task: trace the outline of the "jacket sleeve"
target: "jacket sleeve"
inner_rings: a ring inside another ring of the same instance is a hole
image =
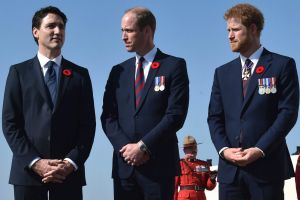
[[[25,124],[24,120],[22,91],[21,86],[19,74],[16,68],[13,65],[10,69],[7,79],[5,89],[3,105],[2,114],[2,127],[4,135],[11,150],[13,154],[14,158],[16,158],[24,168],[27,168],[32,161],[36,158],[40,156],[37,151],[28,139],[24,128]]]
[[[209,126],[211,139],[215,146],[218,152],[224,147],[231,147],[231,146],[226,135],[225,128],[225,119],[224,110],[222,102],[222,98],[220,88],[218,77],[218,70],[216,69],[215,71],[214,78],[211,95],[209,105],[208,113],[208,117],[207,121]]]
[[[117,153],[122,147],[131,142],[122,129],[119,124],[118,119],[118,109],[116,97],[116,93],[115,74],[117,74],[117,66],[115,66],[110,73],[108,80],[106,84],[103,100],[103,105],[102,109],[103,109],[101,116],[101,121],[104,132],[113,146],[114,149]]]
[[[78,131],[78,142],[76,146],[65,156],[69,158],[77,164],[77,165],[82,166],[87,159],[90,153],[94,139],[95,133],[96,122],[95,121],[95,115],[93,95],[92,86],[89,74],[87,70],[84,71],[84,77],[82,82],[81,101],[80,108],[78,108],[80,113],[79,112]]]
[[[178,198],[178,188],[180,185],[180,176],[175,176],[175,183],[174,196],[174,200],[177,200]]]

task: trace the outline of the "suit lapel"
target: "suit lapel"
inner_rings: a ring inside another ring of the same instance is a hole
[[[37,56],[33,58],[33,70],[34,72],[33,79],[37,79],[36,80],[37,85],[36,86],[41,95],[47,103],[51,109],[52,107],[52,101],[47,87],[45,83],[44,77],[41,70],[42,70],[41,67],[40,63],[37,57]]]
[[[72,64],[70,64],[70,63],[63,58],[62,57],[61,65],[58,76],[59,77],[58,84],[57,99],[55,104],[54,111],[55,112],[59,105],[66,89],[71,78],[73,76],[71,66],[67,66]],[[68,72],[72,73],[69,75],[67,74],[67,75],[64,73],[69,73]],[[65,72],[64,71],[64,70],[69,70]]]
[[[258,86],[258,79],[260,79],[269,68],[271,64],[271,61],[272,57],[270,52],[265,49],[264,50],[258,62],[256,67],[261,66],[263,66],[265,69],[263,73],[259,74],[254,70],[254,71],[250,79],[243,105],[242,110],[243,112],[244,107],[247,105],[251,98],[254,94]]]
[[[148,74],[146,82],[144,87],[142,93],[141,99],[139,105],[136,109],[136,114],[139,111],[142,106],[145,99],[154,80],[154,78],[157,73],[159,69],[160,68],[154,69],[150,66],[149,74]],[[158,49],[157,48],[157,52],[153,61],[154,62],[159,62],[161,67],[162,64],[161,57],[162,56],[162,52]]]

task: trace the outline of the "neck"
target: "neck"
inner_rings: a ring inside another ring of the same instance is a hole
[[[154,44],[152,42],[151,44],[145,45],[145,47],[139,51],[135,52],[139,55],[142,56],[144,56],[148,53],[154,48]]]
[[[55,58],[61,54],[61,49],[47,50],[40,48],[39,47],[39,52],[46,57],[50,59],[51,59]]]
[[[240,51],[240,54],[246,57],[247,58],[248,58],[256,51],[260,48],[260,44],[259,39],[258,41],[251,43],[253,44],[246,47],[248,48],[243,51]]]

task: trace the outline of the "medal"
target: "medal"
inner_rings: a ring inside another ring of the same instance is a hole
[[[165,87],[165,76],[161,76],[160,79],[160,85],[159,89],[160,91],[164,91]]]
[[[272,88],[271,86],[271,91],[274,95],[277,91],[276,86],[276,79],[277,78],[273,77],[271,79]]]
[[[265,92],[266,94],[270,94],[271,93],[270,84],[270,78],[265,78],[266,82],[266,87]]]
[[[160,80],[160,77],[155,77],[155,82],[154,91],[157,92],[160,90],[159,84]]]
[[[262,95],[265,93],[265,89],[263,85],[263,79],[258,79],[259,90],[258,91],[259,94]]]

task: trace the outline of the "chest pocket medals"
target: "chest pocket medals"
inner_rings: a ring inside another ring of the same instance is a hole
[[[258,79],[258,88],[259,86],[258,92],[260,95],[269,94],[275,94],[277,92],[276,85],[276,78],[274,77],[270,77],[272,78],[264,78]]]
[[[164,91],[165,89],[165,76],[157,76],[159,77],[155,77],[154,84],[155,82],[154,90],[155,92]]]

